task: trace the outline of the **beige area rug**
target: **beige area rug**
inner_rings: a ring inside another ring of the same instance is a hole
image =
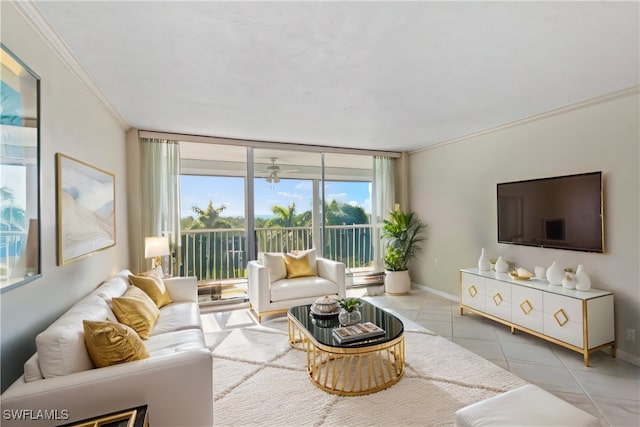
[[[286,332],[286,319],[282,318],[258,326],[207,334],[207,340],[213,353],[214,397],[214,426],[452,426],[454,413],[458,409],[525,384],[524,380],[461,347],[418,326],[412,329],[409,322],[405,322],[406,367],[404,376],[398,383],[383,391],[359,397],[346,397],[329,394],[316,387],[306,375],[306,352],[290,348]]]

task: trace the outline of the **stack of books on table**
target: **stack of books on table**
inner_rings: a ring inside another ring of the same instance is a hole
[[[366,322],[353,325],[336,328],[333,329],[333,336],[338,343],[342,344],[362,340],[368,339],[384,335],[385,331],[371,322]]]

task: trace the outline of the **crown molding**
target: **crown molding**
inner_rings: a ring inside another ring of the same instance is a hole
[[[100,100],[107,110],[116,120],[124,130],[128,130],[131,126],[115,107],[104,92],[93,78],[81,65],[66,43],[62,39],[53,27],[51,26],[31,0],[25,0],[23,1],[12,1],[10,2],[16,9],[52,49],[58,57],[74,76]]]
[[[574,103],[545,112],[537,114],[501,125],[476,132],[452,139],[441,142],[409,152],[409,154],[414,154],[454,143],[459,142],[486,134],[517,126],[566,113],[593,106],[606,102],[634,95],[640,94],[640,85],[636,85],[631,87],[603,95]]]

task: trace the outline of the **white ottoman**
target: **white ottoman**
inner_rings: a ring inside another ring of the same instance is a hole
[[[600,426],[597,418],[542,389],[532,384],[526,385],[499,395],[470,405],[455,412],[454,421],[454,427],[472,427],[487,426],[496,427],[500,426],[511,427],[532,426],[530,427],[549,426],[567,427],[574,426]]]

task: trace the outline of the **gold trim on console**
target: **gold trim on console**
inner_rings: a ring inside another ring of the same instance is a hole
[[[496,306],[499,306],[503,301],[503,299],[500,293],[496,293],[492,298]]]
[[[558,324],[562,327],[569,321],[569,319],[565,311],[561,308],[556,312],[554,313],[554,317]],[[564,319],[560,320],[560,318],[560,313]]]
[[[471,285],[468,289],[468,293],[469,293],[471,297],[475,297],[478,293],[476,287],[473,285]]]
[[[520,304],[520,307],[523,313],[526,315],[530,314],[533,310],[533,308],[531,304],[527,299]]]

